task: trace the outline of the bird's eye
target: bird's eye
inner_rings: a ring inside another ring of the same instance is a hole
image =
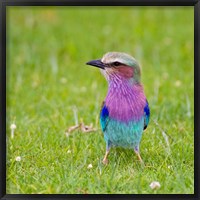
[[[113,65],[115,66],[119,66],[121,64],[118,62],[114,62]]]

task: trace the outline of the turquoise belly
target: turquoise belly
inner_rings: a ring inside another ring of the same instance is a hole
[[[104,137],[107,143],[109,140],[114,146],[118,146],[126,148],[133,148],[139,145],[142,135],[144,124],[144,117],[143,117],[138,121],[136,122],[132,121],[128,123],[120,122],[116,120],[112,119],[109,119],[109,121],[107,124],[106,129],[104,132]]]

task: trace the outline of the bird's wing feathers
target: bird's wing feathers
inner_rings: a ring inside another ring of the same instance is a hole
[[[100,118],[100,122],[102,130],[105,131],[110,118],[109,117],[109,111],[105,104],[105,102],[103,102],[101,107]],[[149,123],[150,115],[150,110],[149,105],[147,100],[146,99],[146,104],[144,108],[144,126],[143,130],[145,130],[147,127]]]
[[[105,102],[103,102],[102,105],[100,115],[100,122],[102,130],[105,131],[109,120],[109,113],[108,109],[105,104]]]
[[[149,123],[150,115],[150,110],[149,105],[147,100],[146,99],[146,104],[144,108],[144,129],[143,129],[144,131],[147,127]]]

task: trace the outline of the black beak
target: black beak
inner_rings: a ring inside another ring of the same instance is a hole
[[[100,61],[102,60],[92,60],[88,62],[85,64],[97,67],[103,69],[105,69],[105,66],[103,62]]]

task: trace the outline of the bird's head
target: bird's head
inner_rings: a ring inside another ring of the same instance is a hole
[[[101,71],[108,81],[111,80],[117,76],[117,77],[127,79],[134,80],[134,82],[138,82],[139,84],[140,80],[141,72],[140,67],[137,61],[131,56],[125,53],[117,52],[108,52],[101,58],[103,59],[92,60],[86,63],[87,65],[91,65],[97,67],[101,69]]]

